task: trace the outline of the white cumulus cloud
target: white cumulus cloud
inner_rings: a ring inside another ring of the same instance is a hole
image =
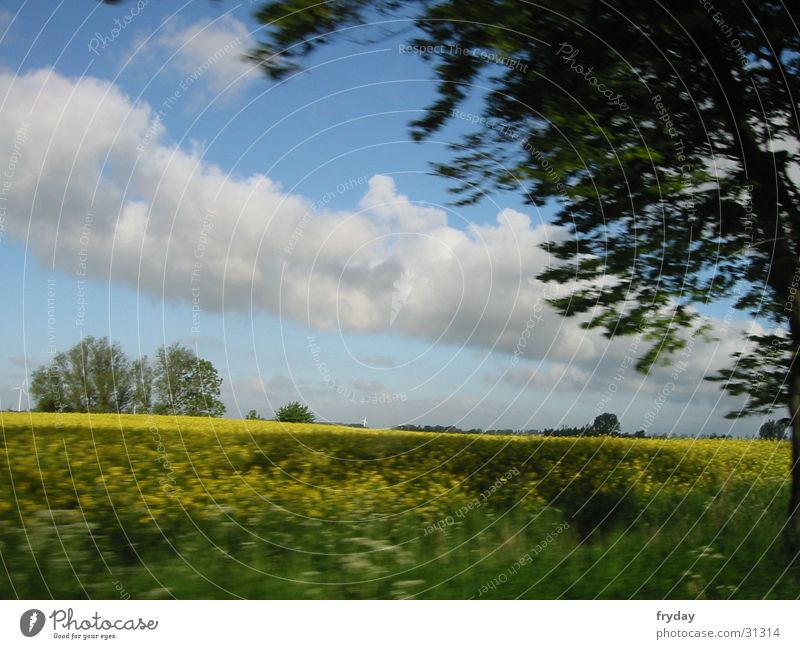
[[[511,209],[500,210],[493,222],[460,228],[448,223],[446,211],[439,206],[416,203],[400,192],[391,176],[376,176],[350,190],[362,193],[357,210],[337,211],[303,196],[289,193],[264,175],[233,176],[193,152],[168,144],[163,127],[153,131],[154,111],[145,103],[134,103],[114,84],[93,78],[72,79],[44,68],[19,76],[0,72],[3,119],[0,123],[0,156],[15,159],[6,190],[5,227],[9,236],[22,240],[43,263],[103,281],[123,282],[157,299],[200,304],[203,310],[264,311],[320,329],[348,332],[383,332],[470,347],[491,348],[529,360],[547,358],[552,364],[536,383],[578,382],[595,373],[595,360],[608,354],[606,374],[614,370],[626,343],[609,342],[597,332],[581,330],[576,320],[559,318],[546,304],[546,287],[534,278],[550,261],[541,246],[555,230],[532,224],[530,216]],[[504,378],[507,383],[527,382],[521,369]],[[709,358],[692,359],[705,366]]]
[[[163,26],[146,44],[138,43],[136,51],[137,65],[141,66],[143,60],[151,59],[163,64],[164,69],[179,83],[183,81],[205,89],[205,96],[223,96],[227,99],[260,77],[257,67],[244,58],[254,43],[247,26],[232,16],[223,14],[217,18],[188,22],[180,18],[174,18]]]

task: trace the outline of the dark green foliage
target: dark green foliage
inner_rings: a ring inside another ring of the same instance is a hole
[[[275,416],[277,421],[295,423],[313,423],[315,420],[315,416],[308,407],[296,401],[287,404],[276,410]]]
[[[758,435],[761,440],[781,441],[785,439],[789,422],[785,419],[779,420],[768,420],[763,423],[759,429]]]
[[[596,417],[591,427],[592,432],[597,435],[617,435],[621,433],[621,428],[617,415],[610,413],[604,413]]]
[[[245,416],[246,421],[247,420],[264,420],[255,409],[250,409]]]

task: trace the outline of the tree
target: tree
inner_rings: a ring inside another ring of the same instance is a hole
[[[313,423],[315,420],[315,416],[308,407],[296,401],[287,404],[276,410],[276,420],[281,422],[302,423]]]
[[[110,343],[107,338],[95,338],[89,335],[68,350],[55,355],[49,364],[34,371],[31,378],[31,395],[36,403],[36,409],[41,411],[78,412],[124,412],[129,408],[133,394],[133,385],[130,362],[118,343]]]
[[[776,420],[771,419],[766,421],[760,426],[758,434],[759,438],[764,440],[781,441],[785,439],[787,427],[789,422],[786,419]]]
[[[603,413],[595,418],[591,428],[593,434],[598,435],[619,435],[621,431],[621,427],[617,415],[610,413]]]
[[[35,404],[33,409],[43,412],[65,412],[74,411],[74,405],[66,402],[67,386],[67,355],[59,352],[46,366],[42,366],[33,371],[31,377],[30,394]],[[81,403],[76,405],[80,407]]]
[[[264,420],[255,409],[250,409],[247,413],[245,417],[245,420]]]
[[[167,346],[161,346],[157,352],[153,378],[156,401],[154,408],[156,412],[177,415],[218,417],[225,413],[225,407],[220,398],[222,380],[211,362],[197,356],[192,350],[177,343]]]
[[[87,409],[99,412],[121,412],[128,410],[133,394],[133,385],[130,361],[118,342],[110,343],[107,338],[96,339],[88,336],[81,346],[83,350],[86,365],[87,379],[87,389],[91,388],[93,398]]]
[[[556,238],[545,245],[554,261],[540,277],[569,286],[568,294],[551,302],[566,316],[581,316],[586,328],[600,328],[607,336],[636,335],[650,343],[636,366],[644,372],[710,333],[697,306],[723,297],[767,326],[767,332],[749,336],[749,346],[733,358],[731,367],[714,378],[733,394],[747,395],[747,404],[732,417],[787,406],[793,424],[790,511],[800,531],[800,324],[800,192],[793,169],[795,144],[800,137],[797,104],[800,93],[800,33],[782,1],[648,4],[632,0],[611,3],[575,0],[538,4],[506,0],[432,0],[406,4],[391,0],[344,0],[334,3],[285,0],[265,3],[256,15],[267,28],[252,56],[273,79],[289,75],[309,51],[381,13],[413,19],[418,31],[414,51],[434,62],[439,92],[422,117],[412,123],[412,136],[421,140],[460,118],[459,107],[479,93],[481,115],[467,117],[476,127],[451,146],[453,159],[435,165],[435,171],[451,180],[458,203],[476,202],[492,189],[521,191],[532,205],[558,201]]]
[[[56,354],[48,365],[39,367],[32,373],[30,390],[38,411],[81,412],[154,412],[187,415],[221,416],[226,409],[220,399],[221,380],[211,362],[198,357],[190,350],[177,344],[159,348],[154,364],[146,355],[131,363],[118,343],[110,343],[107,339],[88,336],[67,351]]]
[[[152,412],[154,407],[154,391],[155,369],[148,356],[145,355],[137,359],[131,364],[131,372],[134,388],[132,399],[132,409],[134,413]]]

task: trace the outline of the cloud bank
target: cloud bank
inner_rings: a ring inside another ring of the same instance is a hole
[[[630,343],[608,340],[556,315],[545,302],[549,289],[534,278],[550,261],[540,245],[559,233],[515,210],[501,209],[492,223],[454,227],[441,207],[416,203],[401,193],[392,177],[345,178],[316,198],[290,193],[264,175],[235,176],[227,173],[195,152],[167,143],[165,128],[150,105],[132,100],[113,84],[94,78],[71,79],[46,68],[18,76],[0,73],[3,119],[0,123],[0,162],[5,170],[5,234],[24,242],[42,263],[95,280],[121,282],[158,299],[192,304],[205,311],[267,312],[322,330],[349,332],[386,332],[433,342],[501,351],[521,360],[548,359],[549,367],[536,375],[517,368],[502,380],[516,387],[565,381],[573,388],[593,377],[613,375]],[[729,335],[722,348],[707,345],[692,361],[699,371],[725,363],[739,343]],[[349,193],[358,208],[346,211],[332,209],[335,200]],[[599,358],[605,367],[596,372]]]

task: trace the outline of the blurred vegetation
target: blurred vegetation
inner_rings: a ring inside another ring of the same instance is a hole
[[[352,429],[313,424],[140,415],[0,414],[3,460],[0,475],[0,595],[7,598],[116,598],[121,590],[135,598],[343,598],[598,597],[619,598],[770,597],[800,597],[800,572],[782,535],[789,444],[728,440],[648,440],[601,437],[588,438],[451,435]]]

